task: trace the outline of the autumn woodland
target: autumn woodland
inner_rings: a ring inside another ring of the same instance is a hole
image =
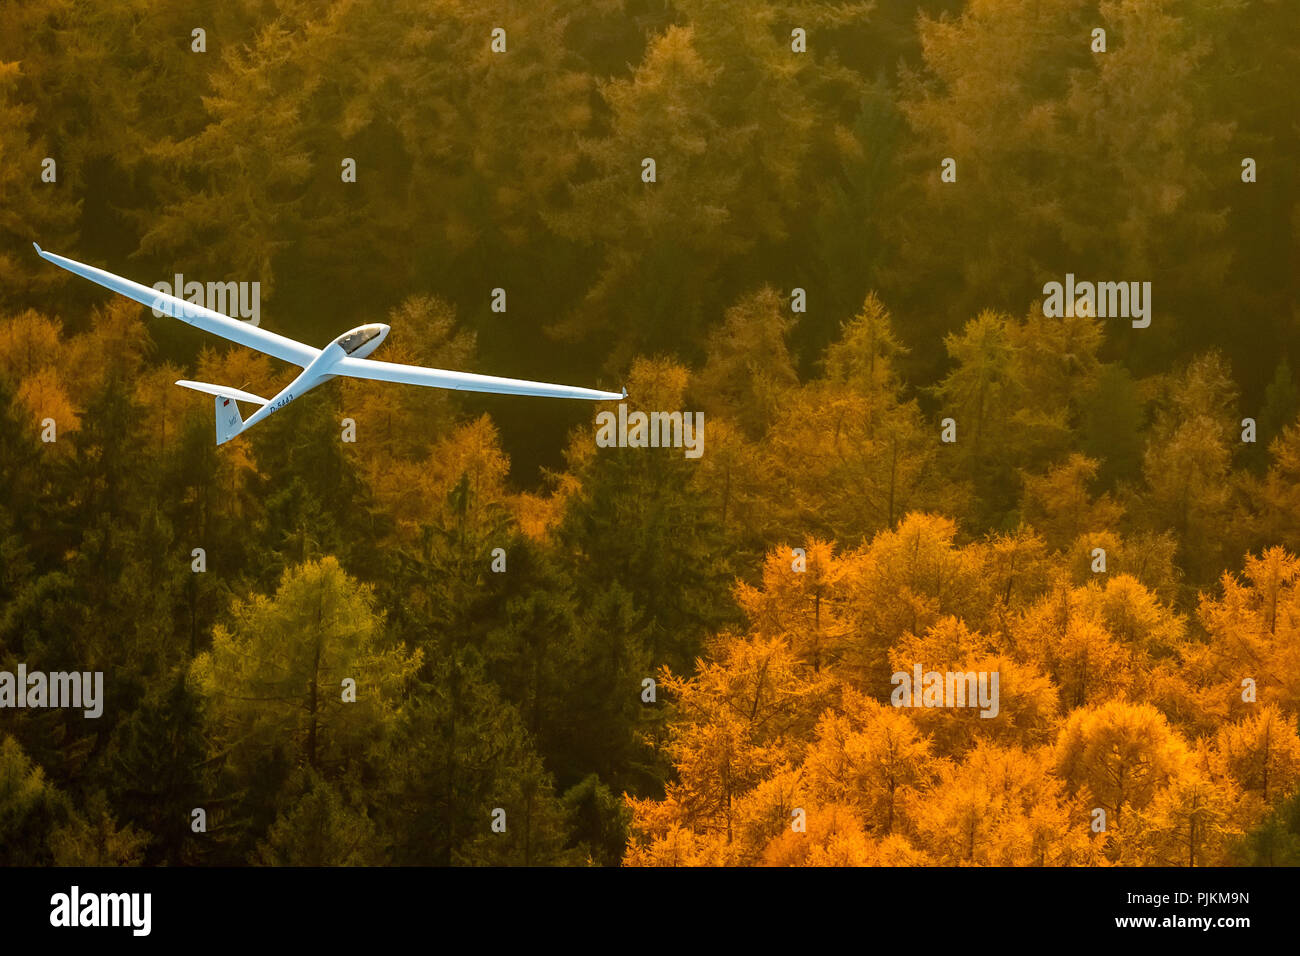
[[[1289,0],[392,0],[239,0],[185,4],[12,0],[0,5],[0,672],[102,672],[102,711],[0,704],[0,863],[11,865],[1189,866],[1300,865],[1300,130],[1296,118],[1300,20]],[[625,412],[700,414],[700,451],[596,441],[599,403],[458,393],[369,381],[332,381],[228,444],[214,445],[212,400],[172,384],[190,378],[274,395],[296,372],[71,276],[36,257],[32,244],[138,280],[256,283],[260,326],[320,346],[363,322],[393,326],[375,359],[628,391]],[[1065,278],[1132,287],[1131,317],[1046,292]]]

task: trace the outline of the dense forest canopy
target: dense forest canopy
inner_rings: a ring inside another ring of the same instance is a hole
[[[0,14],[0,671],[103,671],[104,711],[0,708],[0,863],[1190,865],[1300,863],[1300,312],[1300,126],[1295,119],[1300,20],[1287,0],[878,0],[866,2],[675,0],[240,0],[186,5],[10,0]],[[208,337],[41,262],[32,244],[141,280],[258,283],[261,326],[319,346],[365,322],[393,326],[377,359],[627,390],[631,409],[702,412],[703,452],[598,445],[591,405],[336,381],[228,444],[214,448],[211,400],[172,385],[185,377],[273,394],[293,377],[281,363]],[[893,675],[914,668],[1000,674],[1000,713],[894,706]],[[1045,288],[1064,279],[1149,284],[1150,325],[1048,303]]]

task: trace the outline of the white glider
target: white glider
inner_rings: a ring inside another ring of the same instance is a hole
[[[619,393],[371,360],[367,358],[385,339],[391,327],[378,323],[363,325],[346,332],[321,350],[94,267],[45,251],[33,242],[38,255],[56,265],[143,304],[203,330],[301,367],[303,371],[278,394],[269,400],[232,387],[182,380],[175,384],[215,396],[216,438],[219,446],[285,406],[319,384],[339,376],[489,393],[596,400],[618,400],[627,397],[626,389]],[[243,420],[236,403],[240,401],[261,406],[249,419]]]

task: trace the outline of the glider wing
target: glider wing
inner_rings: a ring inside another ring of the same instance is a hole
[[[43,250],[33,242],[39,256],[62,268],[152,308],[179,319],[198,328],[290,363],[305,367],[320,353],[318,349],[274,333],[111,273]]]
[[[357,378],[469,391],[504,394],[596,400],[618,400],[626,397],[626,390],[620,393],[587,388],[444,370],[394,363],[346,357],[340,360],[329,369],[331,374]]]

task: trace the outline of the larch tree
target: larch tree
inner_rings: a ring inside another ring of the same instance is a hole
[[[282,750],[295,766],[306,766],[330,776],[372,758],[393,726],[397,708],[420,658],[385,643],[381,617],[375,611],[370,588],[349,577],[334,559],[329,557],[286,570],[274,596],[256,595],[231,609],[232,626],[216,628],[212,649],[194,661],[191,679],[203,696],[214,727],[217,754],[224,754],[236,773],[246,773],[262,751]]]
[[[1109,827],[1120,828],[1125,825],[1129,811],[1144,809],[1189,760],[1188,747],[1159,712],[1149,705],[1110,701],[1098,707],[1080,708],[1070,713],[1061,729],[1056,745],[1056,767],[1070,794],[1081,794],[1094,806],[1106,810]]]

